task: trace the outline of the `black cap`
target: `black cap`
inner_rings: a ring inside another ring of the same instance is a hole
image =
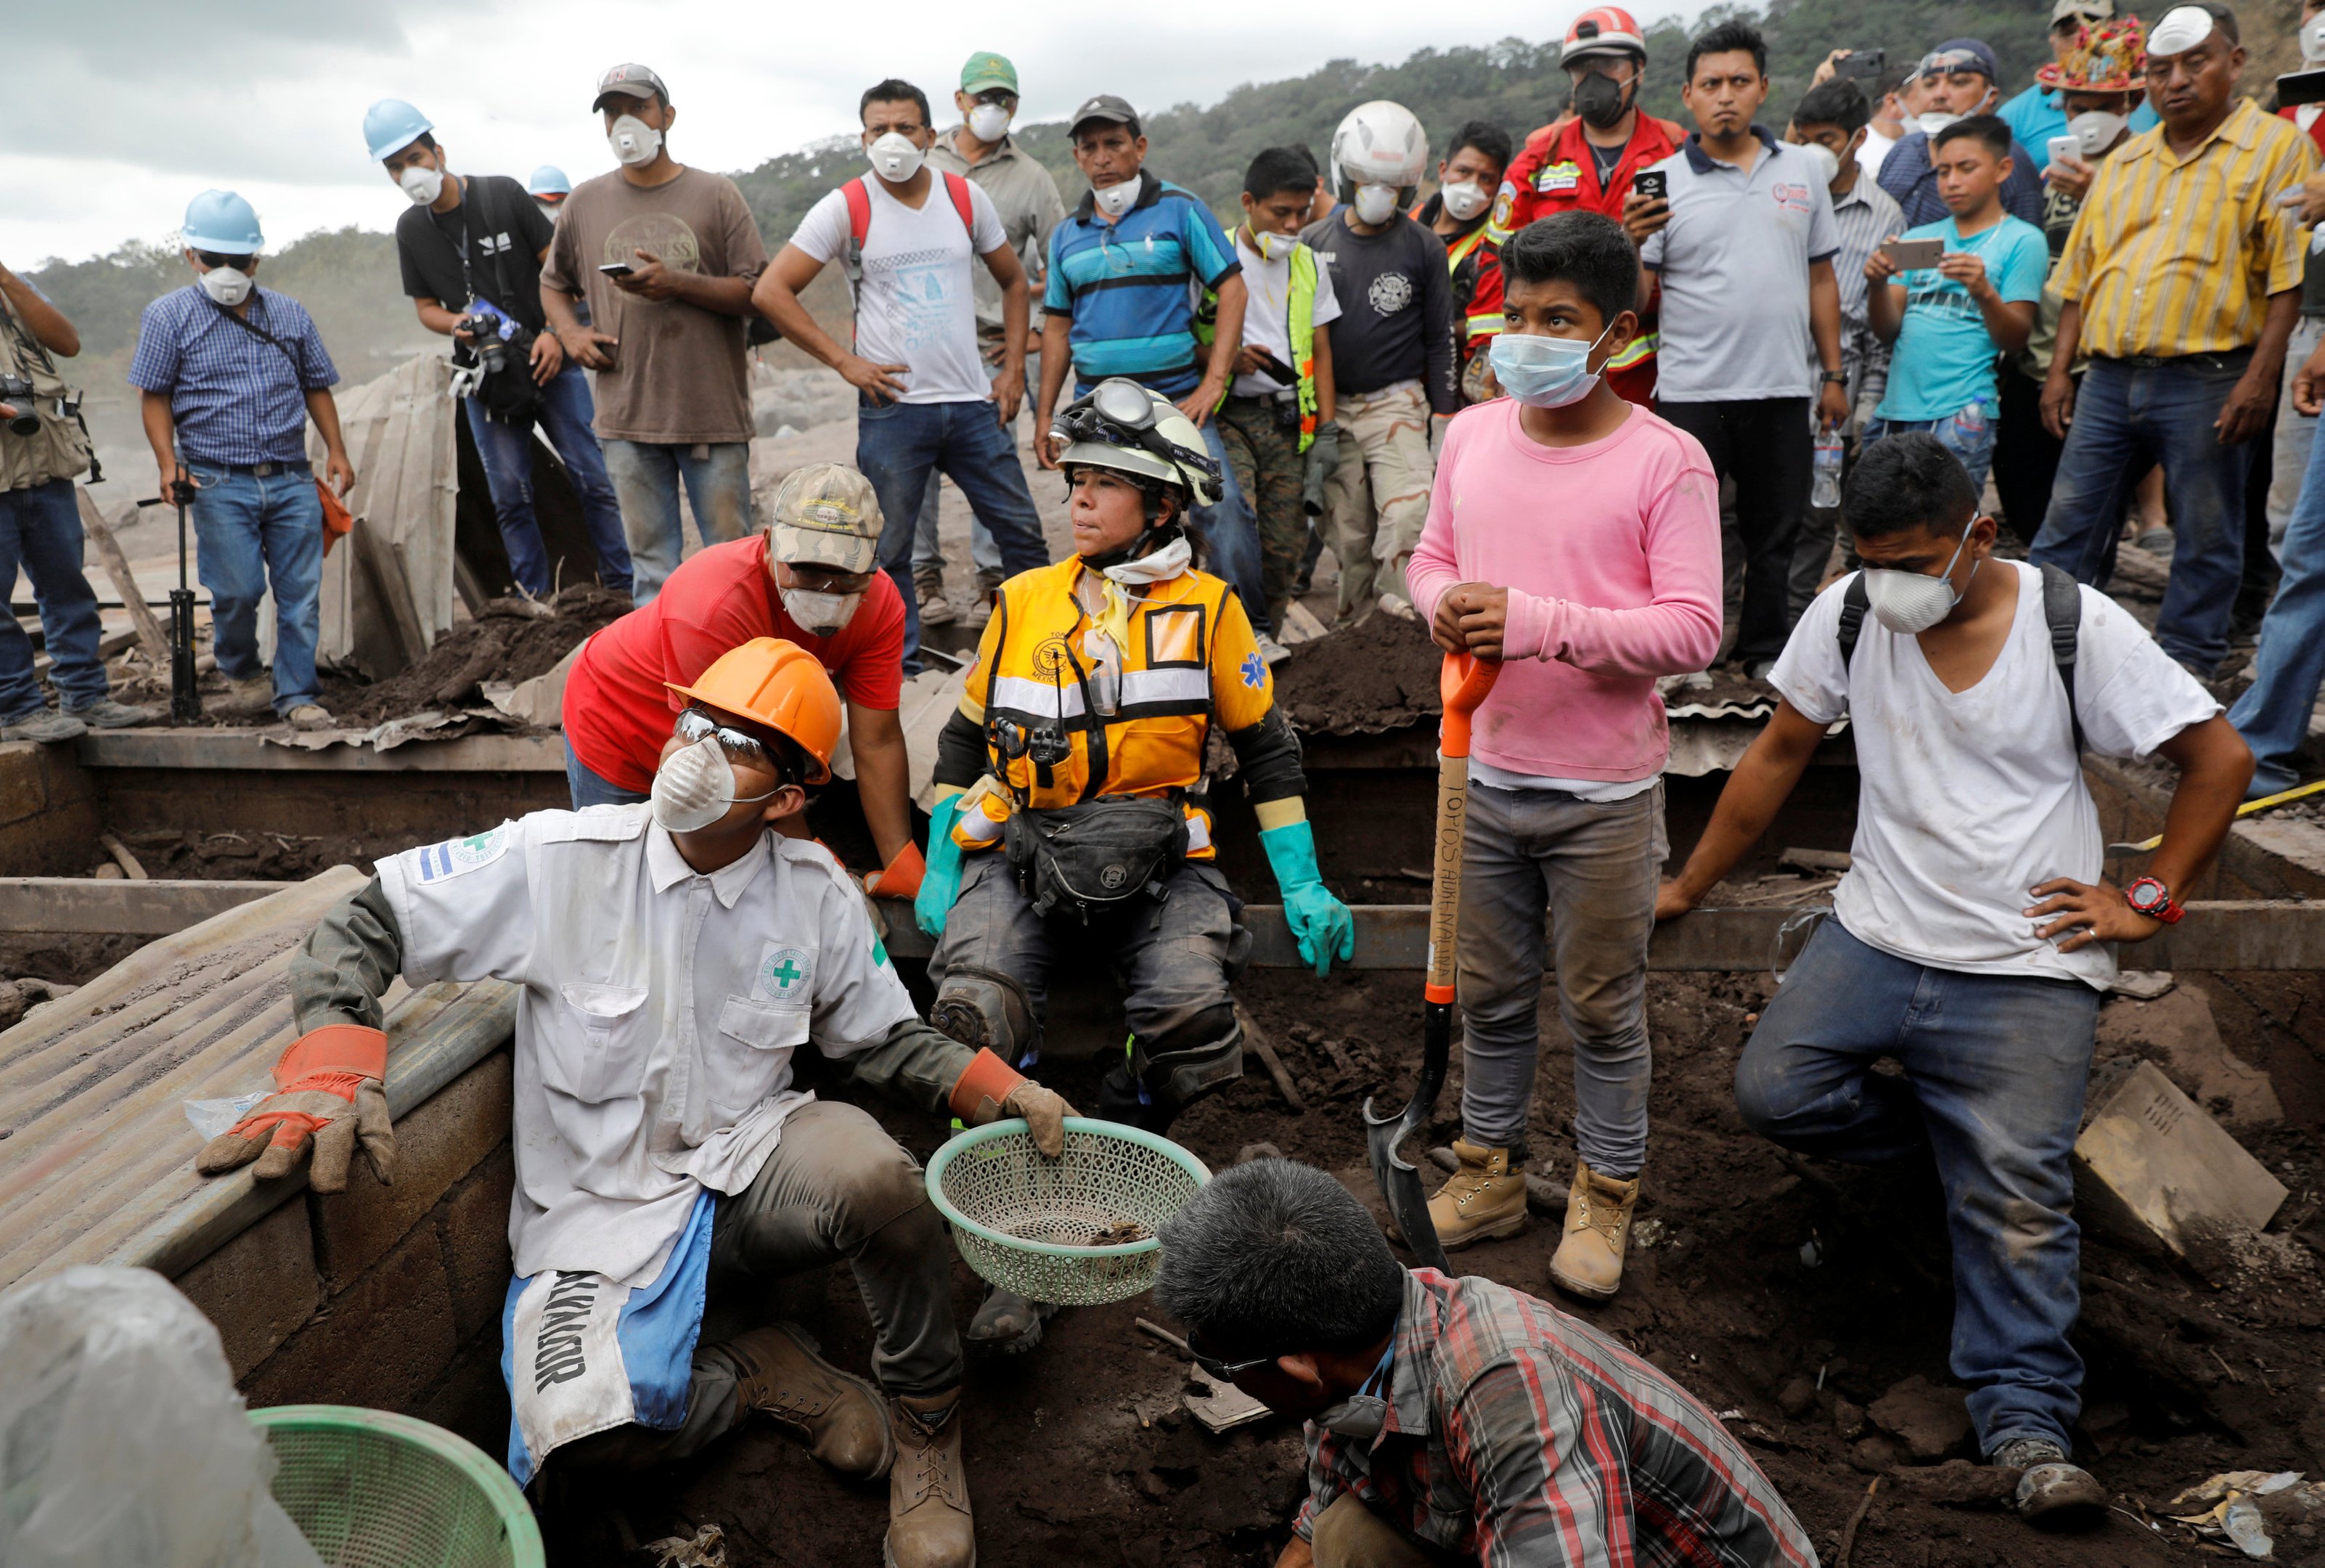
[[[1100,94],[1088,98],[1074,112],[1069,122],[1070,134],[1089,120],[1099,120],[1125,125],[1137,123],[1137,113],[1125,99],[1115,95]]]

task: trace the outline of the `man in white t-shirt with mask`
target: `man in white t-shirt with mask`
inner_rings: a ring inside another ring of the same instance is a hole
[[[1988,1462],[2015,1471],[2020,1513],[2050,1525],[2104,1512],[2105,1491],[2070,1460],[2083,1365],[2068,1340],[2079,1311],[2079,1248],[2069,1157],[2080,1122],[2099,999],[2117,974],[2114,943],[2140,942],[2182,916],[2179,902],[2211,866],[2252,772],[2252,756],[2207,692],[2112,601],[2058,573],[1993,557],[1997,529],[1960,465],[1930,435],[1911,432],[1868,449],[1847,485],[1843,510],[1866,568],[1824,591],[1801,620],[1770,677],[1783,701],[1737,767],[1694,852],[1658,900],[1659,920],[1691,910],[1741,858],[1774,817],[1832,723],[1849,718],[1862,783],[1850,868],[1833,895],[1835,907],[1784,975],[1737,1066],[1737,1104],[1747,1125],[1788,1148],[1863,1164],[1934,1161],[1944,1190],[1957,1293],[1950,1363]],[[2084,748],[2117,758],[2162,755],[2179,768],[2179,786],[2147,875],[2120,890],[2101,880],[2103,835],[2079,765]],[[1887,1056],[1903,1075],[1873,1071]]]
[[[971,181],[925,166],[934,138],[926,96],[910,83],[890,79],[866,90],[861,100],[862,142],[872,172],[820,199],[761,277],[752,302],[793,344],[838,370],[859,393],[856,466],[873,484],[885,516],[914,518],[933,471],[949,476],[998,544],[1006,576],[1048,565],[1039,519],[1010,431],[1024,395],[1029,295],[1025,274],[990,197]],[[856,297],[855,348],[844,348],[815,323],[797,297],[829,262],[841,260]],[[910,559],[913,530],[899,525],[883,533],[879,561],[904,597],[907,616],[903,669],[918,673],[920,623]],[[972,283],[972,257],[982,262],[1003,293],[1003,356],[999,376],[988,380],[980,353]]]

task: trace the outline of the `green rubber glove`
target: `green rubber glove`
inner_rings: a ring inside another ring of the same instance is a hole
[[[1258,836],[1279,884],[1287,921],[1304,962],[1311,964],[1320,978],[1328,974],[1333,959],[1346,962],[1353,957],[1354,925],[1349,910],[1323,886],[1318,867],[1311,825],[1305,821],[1263,831]]]
[[[942,934],[949,909],[959,895],[961,882],[961,849],[952,838],[952,830],[960,813],[963,795],[955,794],[940,801],[931,811],[930,834],[924,855],[925,868],[920,890],[914,899],[915,923],[929,936],[937,937]]]

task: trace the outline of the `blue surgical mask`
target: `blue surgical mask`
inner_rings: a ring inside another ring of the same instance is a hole
[[[1588,368],[1589,357],[1607,334],[1603,330],[1598,339],[1586,344],[1575,339],[1506,332],[1493,339],[1489,349],[1489,363],[1501,389],[1522,404],[1545,408],[1564,407],[1589,394],[1599,376]]]

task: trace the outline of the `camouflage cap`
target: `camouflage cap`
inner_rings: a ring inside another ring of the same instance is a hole
[[[775,496],[770,529],[770,558],[793,566],[813,566],[847,573],[871,571],[877,563],[876,542],[883,529],[883,515],[872,482],[852,467],[836,463],[819,463],[796,469],[784,479]]]

